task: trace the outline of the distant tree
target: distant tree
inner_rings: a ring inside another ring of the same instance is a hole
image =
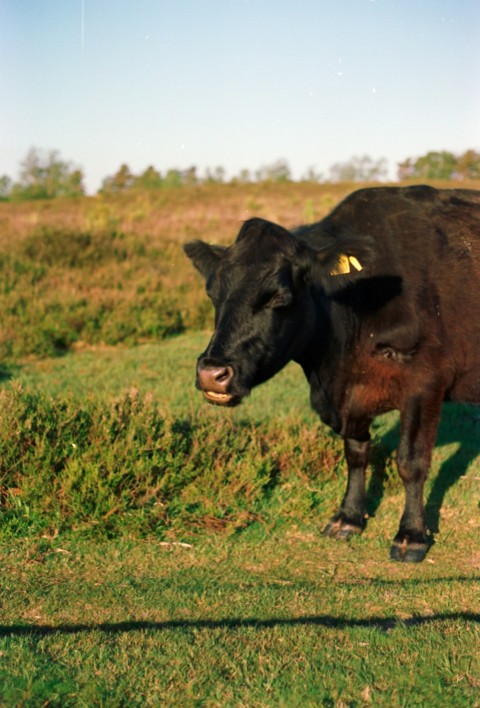
[[[132,188],[135,178],[128,166],[124,162],[113,176],[107,177],[103,180],[101,190],[102,193],[122,193],[127,191]]]
[[[192,186],[198,183],[199,180],[197,174],[197,170],[196,166],[191,166],[181,172],[181,181],[183,185]]]
[[[211,168],[207,167],[205,171],[204,181],[207,183],[214,183],[215,181],[213,171]]]
[[[405,160],[397,165],[397,176],[400,181],[411,179],[413,178],[415,167],[415,160],[411,158],[406,158]]]
[[[163,186],[168,187],[178,187],[182,186],[182,176],[181,172],[177,169],[172,168],[167,170],[167,172],[163,181]]]
[[[224,167],[222,166],[218,166],[214,168],[214,178],[217,183],[224,183],[226,180],[226,171]]]
[[[446,151],[430,151],[427,154],[417,158],[409,158],[398,164],[398,178],[401,180],[446,180],[474,178],[476,170],[480,170],[480,155],[478,155],[472,150],[460,156],[455,156],[452,152]]]
[[[241,169],[237,176],[234,177],[232,181],[244,184],[248,184],[251,183],[253,178],[249,169],[245,168]]]
[[[10,196],[12,188],[13,183],[10,177],[4,174],[0,179],[0,200],[6,201]]]
[[[51,199],[56,197],[65,196],[76,197],[85,194],[83,183],[83,172],[70,163],[60,159],[58,151],[42,152],[35,148],[31,148],[22,162],[18,182],[14,184],[11,190],[11,196],[15,199]]]
[[[310,166],[305,173],[301,178],[302,181],[320,183],[324,181],[323,173],[318,172],[314,166]]]
[[[455,166],[455,178],[460,180],[469,179],[480,180],[480,153],[473,150],[468,150],[458,157]]]
[[[224,183],[226,178],[226,170],[222,166],[218,166],[213,169],[207,167],[205,174],[205,181],[209,183]]]
[[[372,159],[369,155],[365,155],[360,157],[352,157],[349,161],[342,163],[336,163],[330,167],[329,173],[331,182],[358,182],[381,181],[385,179],[388,171],[387,162],[385,158],[381,158],[377,160]]]
[[[153,166],[149,166],[143,173],[133,178],[132,187],[136,189],[152,190],[161,188],[163,183],[162,176]]]
[[[415,179],[432,179],[447,180],[452,178],[455,171],[456,159],[454,154],[446,151],[440,152],[433,152],[433,151],[417,159],[415,163],[413,175]]]
[[[79,196],[85,194],[85,191],[83,183],[84,178],[83,173],[80,169],[75,169],[69,176],[67,184],[67,190],[68,196]]]
[[[279,159],[269,165],[263,166],[257,170],[256,175],[257,181],[262,181],[283,182],[291,180],[291,173],[290,168],[286,160],[282,159]]]

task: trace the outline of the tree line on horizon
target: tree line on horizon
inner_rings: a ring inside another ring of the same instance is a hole
[[[269,182],[287,182],[294,181],[288,162],[284,159],[279,159],[256,170],[243,169],[235,176],[227,178],[226,170],[221,166],[209,168],[201,176],[195,166],[183,170],[171,168],[162,173],[152,165],[135,175],[125,163],[112,175],[105,178],[97,194],[119,194],[134,191],[148,191],[169,188],[176,188],[201,184],[243,184]],[[69,161],[64,161],[56,150],[46,152],[32,147],[21,163],[18,180],[14,182],[8,175],[0,176],[0,201],[21,201],[62,197],[78,197],[86,194],[83,170]],[[397,177],[399,181],[440,180],[468,181],[480,179],[480,152],[470,149],[458,155],[448,151],[431,151],[420,157],[409,157],[397,165]],[[387,180],[388,166],[386,158],[374,159],[366,155],[359,157],[355,156],[344,162],[339,162],[332,165],[327,176],[317,172],[315,168],[309,168],[299,180],[326,184],[348,182],[356,183],[381,182]]]

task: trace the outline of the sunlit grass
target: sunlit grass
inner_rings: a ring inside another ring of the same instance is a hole
[[[436,543],[421,566],[390,563],[387,552],[399,521],[404,495],[390,456],[397,435],[395,414],[384,417],[376,426],[369,497],[370,518],[363,536],[345,544],[321,536],[323,525],[340,501],[346,482],[341,442],[317,422],[308,408],[308,390],[297,367],[291,366],[233,412],[208,406],[193,388],[194,360],[209,335],[193,334],[136,349],[86,351],[23,366],[15,380],[3,384],[0,463],[3,510],[0,591],[0,697],[2,704],[121,705],[409,705],[475,706],[479,688],[479,616],[478,419],[471,408],[458,406],[445,410],[427,491],[431,520],[438,520]]]
[[[6,705],[54,703],[65,705],[199,705],[398,705],[475,706],[479,685],[478,587],[471,570],[465,569],[455,556],[420,567],[402,566],[371,559],[369,542],[346,545],[290,529],[277,538],[262,533],[243,540],[221,540],[184,547],[147,541],[88,543],[66,539],[35,544],[20,543],[15,552],[3,554],[3,572],[0,581],[0,695]]]
[[[341,440],[320,422],[310,407],[308,387],[300,368],[293,364],[251,394],[240,407],[226,410],[207,404],[194,386],[196,358],[208,341],[208,333],[194,333],[132,349],[114,348],[81,351],[64,357],[31,362],[12,372],[16,376],[4,385],[2,444],[6,486],[14,486],[7,505],[12,523],[30,528],[83,526],[101,533],[177,534],[202,528],[232,531],[262,522],[271,528],[295,520],[309,523],[324,522],[341,499],[345,473]],[[434,456],[433,468],[427,489],[430,524],[435,531],[439,525],[439,504],[444,515],[451,513],[444,497],[473,483],[480,445],[480,419],[474,407],[445,406]],[[384,509],[391,512],[390,538],[394,535],[402,504],[402,491],[392,458],[398,441],[398,415],[392,412],[375,421],[369,513],[378,515]],[[24,468],[17,481],[17,466]],[[9,461],[18,460],[10,471]]]

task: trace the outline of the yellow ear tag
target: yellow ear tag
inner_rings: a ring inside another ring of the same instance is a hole
[[[361,271],[363,268],[357,258],[353,256],[348,256],[345,254],[340,254],[338,262],[334,269],[330,270],[330,275],[335,276],[337,275],[348,274],[351,272],[351,265],[356,271]]]
[[[338,261],[337,265],[330,271],[330,275],[334,276],[344,274],[350,273],[350,265],[348,256],[345,254],[341,254]]]
[[[350,263],[357,271],[361,271],[363,268],[362,266],[356,257],[352,256],[349,256],[348,259]]]

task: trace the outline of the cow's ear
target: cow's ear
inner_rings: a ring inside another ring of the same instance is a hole
[[[197,270],[207,279],[216,267],[226,251],[226,247],[208,244],[200,240],[197,240],[185,243],[183,247],[186,254],[192,261]]]
[[[349,235],[338,238],[325,237],[318,239],[300,239],[299,248],[299,259],[306,278],[321,284],[328,294],[332,294],[345,288],[360,278],[369,277],[373,260],[373,254],[370,238]]]

